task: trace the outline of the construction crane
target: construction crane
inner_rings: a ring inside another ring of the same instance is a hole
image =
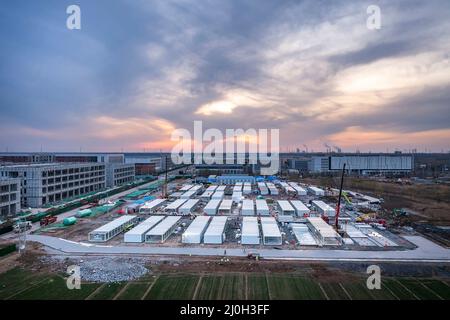
[[[346,164],[344,162],[342,170],[340,186],[339,193],[338,201],[336,210],[335,225],[336,230],[338,230],[338,221],[340,210],[340,206],[342,194],[343,184],[344,180],[344,176]]]

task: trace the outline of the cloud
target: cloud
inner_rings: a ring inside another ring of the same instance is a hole
[[[449,127],[450,21],[447,1],[378,1],[382,16],[382,30],[373,31],[366,28],[366,2],[335,1],[331,3],[310,0],[261,2],[253,1],[115,1],[105,6],[93,1],[78,1],[82,11],[82,30],[70,31],[65,28],[65,3],[49,0],[37,4],[19,1],[5,5],[0,11],[0,31],[3,41],[0,56],[0,116],[8,125],[1,128],[0,147],[36,150],[42,144],[49,148],[78,150],[79,146],[105,150],[170,148],[170,129],[191,128],[194,120],[202,120],[205,128],[279,128],[284,148],[308,144],[319,150],[327,139],[354,149],[358,141],[344,139],[367,128],[366,144],[385,152],[383,145],[409,146],[415,133],[430,141],[437,149],[450,147],[444,138]],[[383,132],[389,132],[389,139],[385,139]]]

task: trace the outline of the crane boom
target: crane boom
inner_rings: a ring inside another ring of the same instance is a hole
[[[343,185],[346,163],[343,164],[341,179],[340,184],[340,185],[338,201],[336,210],[335,225],[336,230],[338,230],[338,221],[340,210],[340,206],[342,194]]]

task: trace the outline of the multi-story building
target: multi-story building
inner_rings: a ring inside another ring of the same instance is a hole
[[[20,179],[6,178],[0,178],[0,219],[4,219],[4,218],[16,215],[20,210],[21,207],[20,202]]]
[[[21,182],[21,203],[22,207],[41,207],[46,204],[60,201],[106,188],[105,164],[101,163],[42,163],[36,164],[8,165],[0,167],[0,177],[7,178],[18,178]]]
[[[135,164],[119,163],[107,163],[106,166],[106,187],[113,187],[124,184],[132,182],[135,180]]]

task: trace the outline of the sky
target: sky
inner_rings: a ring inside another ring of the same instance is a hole
[[[171,140],[172,131],[181,128],[192,130],[194,121],[202,121],[204,129],[279,129],[281,151],[302,150],[325,151],[326,145],[347,151],[382,152],[417,150],[441,152],[450,150],[450,0],[408,1],[232,0],[211,1],[207,0],[91,0],[87,1],[43,0],[2,1],[0,8],[0,151],[100,151],[105,152],[170,151],[175,142]],[[68,30],[66,8],[73,4],[79,5],[81,12],[81,30]],[[368,5],[378,5],[381,12],[381,29],[372,31],[366,27]]]

